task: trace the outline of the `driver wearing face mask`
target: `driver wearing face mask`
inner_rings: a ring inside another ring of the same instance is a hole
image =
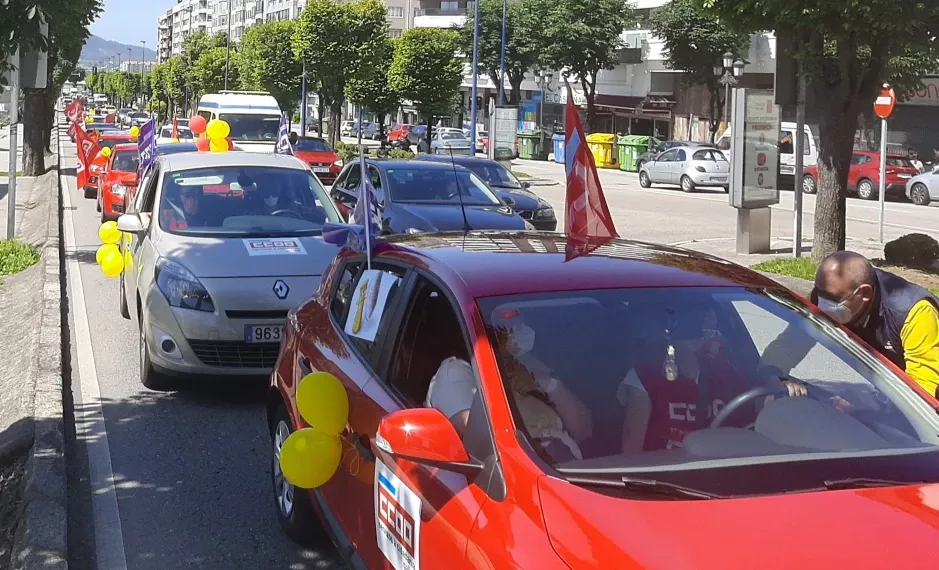
[[[813,302],[834,320],[848,328],[910,375],[925,391],[938,397],[939,381],[939,299],[927,290],[898,276],[873,267],[869,260],[855,252],[841,251],[830,255],[819,265],[811,297]],[[787,329],[768,346],[763,356],[763,363],[778,366],[785,374],[804,359],[813,345],[807,334]]]

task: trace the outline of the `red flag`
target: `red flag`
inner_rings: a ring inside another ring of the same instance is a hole
[[[84,111],[83,106],[80,100],[76,99],[66,107],[66,114],[67,118],[74,122],[78,122],[81,118]]]
[[[91,137],[88,133],[73,123],[76,136],[78,163],[76,172],[77,182],[77,188],[82,191],[88,183],[89,169],[94,159],[101,150],[98,144]]]
[[[173,117],[171,139],[176,140],[179,138],[178,127],[177,115],[174,113]]]
[[[565,151],[566,191],[565,218],[566,248],[566,260],[569,261],[579,256],[588,254],[618,236],[601,187],[592,153],[587,144],[585,133],[574,102],[571,87],[567,85],[567,101],[565,115]]]

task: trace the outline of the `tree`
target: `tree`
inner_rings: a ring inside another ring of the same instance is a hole
[[[547,13],[543,9],[543,3],[531,0],[514,0],[508,3],[508,14],[506,30],[505,65],[506,74],[512,89],[506,95],[509,104],[516,105],[520,102],[521,84],[526,73],[537,66],[542,56],[544,43],[543,31],[545,27]],[[480,0],[480,21],[478,41],[478,73],[487,74],[496,85],[499,85],[501,65],[503,0]],[[466,22],[460,30],[461,46],[464,53],[472,54],[474,30],[474,11],[470,10]]]
[[[541,4],[541,9],[546,15],[544,50],[545,63],[559,70],[564,69],[580,81],[586,100],[588,129],[593,130],[596,112],[595,101],[598,76],[601,70],[610,70],[616,66],[619,51],[623,46],[622,33],[636,22],[636,16],[629,4],[620,0],[538,0]]]
[[[239,45],[240,56],[239,67],[242,87],[249,89],[258,89],[270,92],[278,102],[280,108],[290,115],[297,108],[300,99],[301,77],[303,72],[302,65],[293,50],[292,41],[296,28],[296,21],[275,21],[254,26],[248,29]]]
[[[435,116],[449,113],[454,108],[463,76],[462,64],[456,57],[460,39],[457,32],[434,28],[413,28],[403,33],[398,39],[392,63],[389,72],[389,81],[392,88],[398,91],[403,98],[411,100],[430,128]],[[431,129],[427,128],[427,143],[429,147]]]
[[[365,79],[374,74],[381,62],[385,50],[388,27],[386,9],[379,0],[356,0],[352,2],[340,2],[336,0],[311,0],[301,14],[293,40],[294,50],[301,62],[305,62],[308,71],[314,76],[321,79],[318,94],[330,109],[329,140],[334,145],[338,138],[339,122],[346,86],[351,78]]]
[[[190,86],[194,93],[200,96],[207,93],[213,93],[223,90],[225,85],[226,49],[222,47],[216,47],[203,52],[197,60],[193,63],[188,72]],[[232,51],[229,64],[229,85],[237,84],[239,80],[239,58],[236,52]]]
[[[845,247],[846,186],[859,115],[869,111],[884,81],[892,81],[898,93],[907,93],[919,83],[919,78],[934,70],[939,54],[936,36],[939,29],[939,2],[918,0],[831,0],[820,3],[816,0],[762,0],[757,8],[752,0],[700,0],[723,21],[738,29],[752,32],[774,31],[778,37],[793,38],[795,58],[801,62],[806,81],[819,114],[819,143],[817,196],[814,220],[813,256],[817,260]]]
[[[10,58],[18,48],[25,49],[45,47],[46,43],[40,33],[40,24],[43,19],[43,10],[49,2],[35,1],[14,1],[0,2],[0,93],[7,84],[6,74],[10,70],[9,63]]]
[[[178,109],[184,106],[186,101],[186,95],[187,79],[185,71],[185,64],[179,56],[175,56],[166,62],[164,70],[165,78],[164,80],[168,97],[172,102],[175,109]]]
[[[723,88],[714,72],[715,65],[720,65],[724,52],[746,55],[745,51],[749,46],[751,36],[732,29],[718,19],[713,13],[703,10],[696,0],[673,0],[652,13],[652,29],[655,35],[664,40],[667,67],[685,72],[681,80],[687,85],[701,85],[707,87],[710,97],[710,138],[713,143],[726,103]]]
[[[373,112],[378,116],[379,134],[383,139],[385,132],[385,117],[396,112],[401,102],[400,94],[390,86],[388,75],[394,52],[394,41],[386,37],[383,57],[378,67],[373,74],[363,79],[355,78],[350,79],[346,88],[346,95],[349,100]]]

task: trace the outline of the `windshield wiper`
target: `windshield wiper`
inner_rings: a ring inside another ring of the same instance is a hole
[[[677,498],[694,499],[715,499],[724,497],[720,495],[659,480],[635,478],[626,476],[616,479],[595,478],[571,476],[565,476],[566,480],[572,483],[580,485],[600,486],[624,489],[626,490]]]
[[[902,486],[917,485],[931,483],[926,481],[903,481],[873,478],[859,477],[829,480],[825,480],[823,483],[826,489],[830,490],[883,487]]]

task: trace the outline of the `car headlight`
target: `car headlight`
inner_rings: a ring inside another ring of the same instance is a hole
[[[180,264],[161,257],[157,262],[155,270],[155,279],[160,290],[170,305],[174,307],[207,312],[215,312],[214,304],[209,294],[199,280],[190,271]]]
[[[538,209],[534,213],[534,219],[542,219],[549,220],[555,218],[555,212],[551,207]]]
[[[126,187],[121,184],[113,184],[111,190],[112,195],[119,196],[123,196],[126,192]]]
[[[413,234],[424,233],[424,230],[417,228],[412,227],[410,228],[405,229],[404,233],[407,234]]]
[[[343,161],[340,159],[339,159],[335,161],[334,160],[333,165],[341,167],[343,166]]]

